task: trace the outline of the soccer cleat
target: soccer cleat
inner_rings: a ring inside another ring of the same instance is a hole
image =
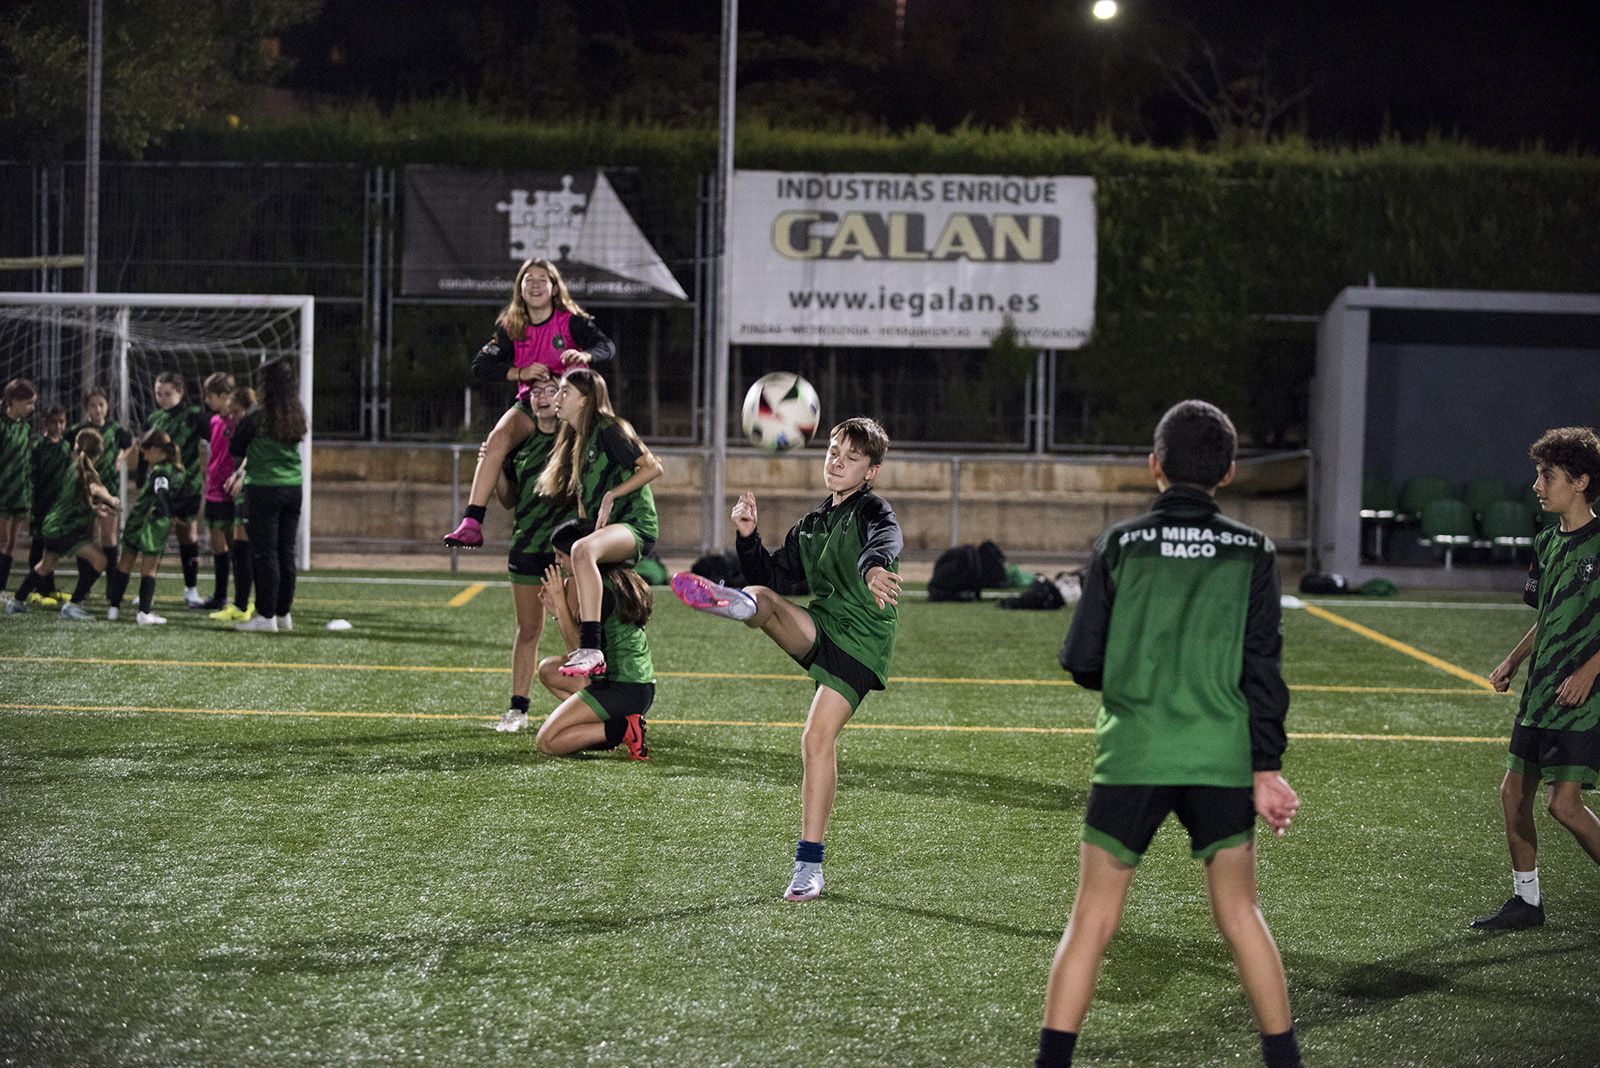
[[[606,674],[606,664],[604,654],[600,649],[580,648],[573,651],[558,671],[562,676],[590,677]]]
[[[184,602],[188,609],[198,610],[204,608],[206,603],[204,599],[200,597],[198,590],[194,587],[185,587],[184,592]]]
[[[64,621],[81,622],[92,621],[94,617],[80,605],[71,601],[62,605],[60,612],[60,618]]]
[[[528,711],[513,708],[506,711],[494,728],[497,732],[508,733],[515,733],[525,728],[528,724]]]
[[[758,606],[754,598],[743,590],[721,585],[692,572],[681,572],[673,576],[671,585],[674,593],[681,601],[692,608],[739,621],[747,621],[755,615]]]
[[[790,883],[783,896],[785,900],[792,902],[802,902],[816,899],[822,894],[824,885],[821,863],[803,862],[795,861]]]
[[[61,602],[54,596],[38,592],[34,592],[29,595],[27,602],[30,606],[34,606],[42,608],[55,608],[59,606]]]
[[[1481,930],[1516,930],[1543,925],[1545,921],[1545,914],[1542,901],[1537,905],[1530,905],[1519,896],[1513,895],[1497,912],[1475,918],[1469,924],[1469,928]]]
[[[8,598],[4,603],[4,610],[6,614],[26,614],[30,609],[27,601],[20,601],[13,598]]]
[[[164,625],[168,622],[166,618],[153,612],[147,612],[141,611],[136,614],[136,623],[139,625]]]
[[[293,631],[293,626],[292,617],[288,612],[276,618],[277,624],[277,629],[282,632]]]
[[[118,621],[120,614],[120,610],[118,606],[108,606],[106,610],[106,621]]]
[[[250,613],[246,612],[229,603],[217,611],[209,613],[208,618],[220,622],[241,622],[252,617]]]
[[[234,629],[239,632],[256,633],[276,633],[278,629],[276,617],[262,616],[257,616],[248,620],[235,624]]]
[[[198,606],[202,611],[213,612],[222,609],[225,605],[229,603],[226,597],[217,596],[208,599]]]
[[[646,737],[646,723],[643,714],[633,714],[625,717],[626,724],[623,741],[631,760],[643,761],[649,759],[649,748]]]
[[[445,536],[443,540],[447,546],[462,548],[480,548],[484,543],[481,524],[477,519],[463,518],[457,528]]]

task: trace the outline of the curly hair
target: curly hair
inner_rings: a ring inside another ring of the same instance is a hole
[[[1530,448],[1529,455],[1536,465],[1549,465],[1561,468],[1571,480],[1587,474],[1589,481],[1583,493],[1586,501],[1592,505],[1600,495],[1600,440],[1591,427],[1565,427],[1547,430]]]

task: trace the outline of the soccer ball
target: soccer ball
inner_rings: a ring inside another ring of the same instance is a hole
[[[776,372],[761,377],[750,388],[745,397],[742,414],[742,424],[750,443],[773,452],[783,452],[805,445],[816,429],[820,419],[820,406],[817,392],[806,379],[794,373]]]

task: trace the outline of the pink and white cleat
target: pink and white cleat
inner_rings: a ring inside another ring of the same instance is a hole
[[[470,518],[463,518],[455,530],[444,536],[443,541],[447,546],[462,548],[481,548],[484,542],[480,521]]]
[[[681,572],[673,576],[671,585],[674,593],[682,602],[692,608],[739,621],[747,621],[755,615],[757,608],[756,600],[745,591],[720,584],[692,572]]]
[[[592,677],[605,674],[607,667],[603,651],[591,648],[578,648],[571,653],[564,664],[559,668],[559,673],[564,676]]]

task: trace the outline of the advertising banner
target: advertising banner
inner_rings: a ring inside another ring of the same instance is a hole
[[[414,164],[405,168],[401,293],[410,296],[483,296],[490,299],[507,298],[518,266],[525,258],[540,257],[556,263],[574,298],[584,304],[685,302],[686,294],[624,206],[603,171],[591,169],[549,173],[468,169]]]
[[[985,175],[869,174],[740,171],[734,176],[730,262],[732,342],[742,344],[964,348],[983,347],[1009,316],[1026,344],[1063,350],[1084,345],[1093,324],[1096,272],[1094,180],[1086,177],[1014,177]]]

